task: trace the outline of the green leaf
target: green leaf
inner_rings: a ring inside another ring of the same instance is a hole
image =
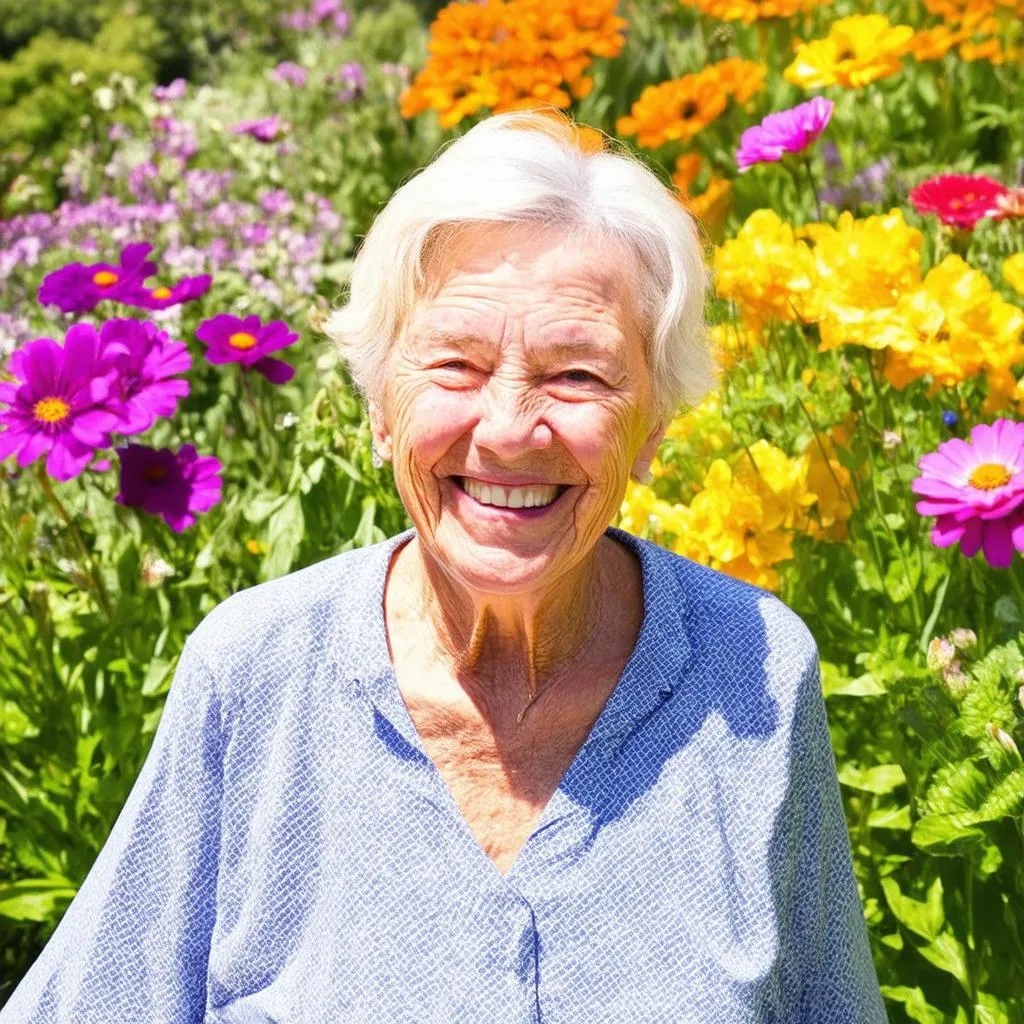
[[[848,763],[843,765],[839,773],[839,781],[846,786],[880,795],[888,793],[904,784],[906,780],[903,770],[898,764],[879,765],[868,769],[860,769]]]
[[[55,916],[63,904],[74,898],[77,890],[72,882],[63,878],[48,878],[44,879],[26,879],[0,885],[0,916],[15,920],[44,922]]]
[[[908,804],[895,808],[874,809],[868,816],[868,826],[874,828],[880,828],[904,830],[909,830],[911,826],[910,808]]]
[[[952,975],[959,981],[965,992],[970,993],[970,987],[964,947],[948,929],[928,944],[915,947],[921,955],[935,966]]]
[[[928,815],[918,820],[911,833],[911,839],[916,846],[930,853],[940,855],[953,855],[961,853],[967,849],[984,841],[985,835],[983,831],[963,822],[955,815]]]
[[[881,986],[881,992],[885,998],[902,1004],[908,1017],[920,1024],[945,1024],[945,1017],[943,1013],[927,1002],[924,993],[920,987],[911,988],[906,986]]]
[[[837,696],[871,697],[884,695],[887,691],[871,673],[865,673],[853,679],[833,674],[827,683],[823,677],[823,689],[826,697]]]
[[[298,495],[292,493],[269,519],[267,540],[270,550],[260,569],[260,578],[265,581],[281,575],[289,571],[301,544],[305,524],[301,501]]]
[[[30,738],[39,734],[39,728],[33,725],[29,718],[13,700],[0,700],[0,745],[6,746],[15,744],[26,738]]]
[[[923,938],[932,941],[938,937],[945,921],[942,902],[943,894],[941,878],[937,876],[928,890],[926,901],[918,901],[903,894],[895,878],[889,877],[882,880],[882,888],[890,908],[899,922],[911,931]]]

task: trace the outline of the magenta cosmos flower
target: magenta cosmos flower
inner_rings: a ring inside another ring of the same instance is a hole
[[[68,331],[64,346],[49,338],[35,339],[11,354],[7,369],[22,383],[0,382],[0,403],[10,407],[0,415],[0,461],[17,452],[19,465],[24,467],[43,454],[47,454],[46,471],[54,479],[65,481],[81,474],[97,450],[110,446],[109,432],[118,429],[126,411],[117,391],[118,370],[102,364],[100,337],[91,325],[73,325]]]
[[[120,491],[114,500],[125,506],[140,507],[149,514],[161,516],[172,530],[179,533],[196,522],[196,513],[206,511],[221,500],[222,482],[218,475],[223,466],[214,456],[198,456],[194,447],[186,443],[176,455],[168,447],[157,450],[143,445],[132,444],[116,449],[121,460]]]
[[[245,134],[250,136],[261,142],[269,142],[273,141],[287,130],[287,125],[274,114],[266,118],[246,120],[233,125],[231,131],[238,135]]]
[[[834,106],[833,101],[818,97],[793,108],[766,116],[761,123],[743,132],[736,154],[738,169],[742,172],[755,164],[780,161],[787,153],[798,153],[803,151],[821,136],[831,117]]]
[[[89,264],[72,263],[46,275],[39,288],[38,299],[41,304],[55,304],[65,313],[90,311],[100,302],[106,300],[121,301],[128,290],[140,286],[145,279],[156,273],[157,265],[145,259],[152,246],[146,243],[136,243],[127,246],[122,252],[117,266],[106,263]]]
[[[275,384],[284,384],[294,376],[296,370],[286,362],[270,357],[268,353],[290,346],[298,340],[298,334],[292,333],[283,321],[273,321],[264,325],[256,315],[249,316],[243,319],[229,314],[220,314],[200,324],[195,335],[208,346],[206,354],[210,362],[217,364],[238,363],[247,369],[254,369]]]
[[[117,431],[127,436],[149,430],[157,416],[173,416],[179,399],[189,395],[189,382],[179,376],[191,368],[191,358],[184,343],[172,341],[167,333],[151,323],[125,319],[113,319],[105,322],[100,329],[103,362],[106,367],[113,367],[118,371],[117,388],[125,409]]]
[[[958,542],[965,557],[973,557],[980,548],[989,564],[1002,569],[1011,565],[1014,549],[1024,552],[1024,457],[1024,424],[1001,419],[990,425],[978,424],[971,430],[970,442],[956,438],[940,444],[938,450],[922,457],[918,466],[923,474],[912,482],[912,490],[925,498],[915,506],[921,515],[938,516],[930,538],[937,547],[946,547]]]
[[[961,175],[951,174],[935,176],[918,185],[910,192],[909,197],[915,208],[921,214],[936,214],[943,224],[963,230],[973,230],[977,223],[985,217],[1001,215],[999,200],[1009,194],[1009,189],[1000,182],[984,175]]]
[[[64,312],[88,312],[100,302],[106,300],[147,309],[162,309],[198,298],[210,287],[212,278],[208,275],[185,278],[172,287],[161,285],[147,287],[144,282],[157,272],[157,264],[145,258],[153,247],[147,243],[133,243],[122,251],[118,267],[103,263],[87,265],[72,263],[45,276],[37,296],[42,304],[55,304]]]

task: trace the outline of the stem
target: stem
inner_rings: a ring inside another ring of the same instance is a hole
[[[76,523],[55,493],[41,461],[37,465],[37,476],[45,496],[68,528],[78,548],[84,564],[87,566],[97,600],[109,622],[113,623],[114,618],[112,606],[101,573],[91,557]]]
[[[976,950],[974,920],[974,897],[973,854],[967,854],[964,863],[965,868],[964,889],[967,923],[966,950],[967,970],[971,1004],[971,1018],[973,1022],[977,1022],[977,994],[978,990],[977,977]]]
[[[810,157],[806,157],[803,163],[806,172],[811,193],[814,199],[818,223],[823,222],[820,198],[816,187],[811,165]]]

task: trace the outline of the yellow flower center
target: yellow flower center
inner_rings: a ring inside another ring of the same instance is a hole
[[[59,397],[46,397],[38,401],[33,408],[33,413],[36,419],[45,423],[58,423],[65,419],[71,410],[69,404]]]
[[[164,479],[167,475],[167,471],[165,467],[161,465],[153,465],[145,469],[143,474],[146,480],[152,482],[157,482]]]
[[[172,293],[170,289],[165,286],[159,286],[153,289],[152,289],[150,293],[153,298],[161,300],[170,297]]]
[[[1014,474],[1003,465],[994,463],[987,463],[977,466],[969,477],[967,482],[973,487],[984,490],[991,490],[1002,486],[1009,482]]]
[[[231,335],[228,340],[229,344],[236,349],[245,350],[250,349],[256,345],[257,341],[256,337],[249,333],[245,332],[236,332]]]
[[[93,283],[102,288],[106,288],[118,282],[118,275],[111,271],[97,271],[92,277]]]

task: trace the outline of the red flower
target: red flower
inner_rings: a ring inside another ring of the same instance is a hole
[[[921,214],[935,213],[944,224],[961,229],[972,230],[981,219],[994,215],[998,210],[998,199],[1010,192],[1005,185],[984,175],[938,175],[922,183],[911,191],[910,198],[916,210]]]

